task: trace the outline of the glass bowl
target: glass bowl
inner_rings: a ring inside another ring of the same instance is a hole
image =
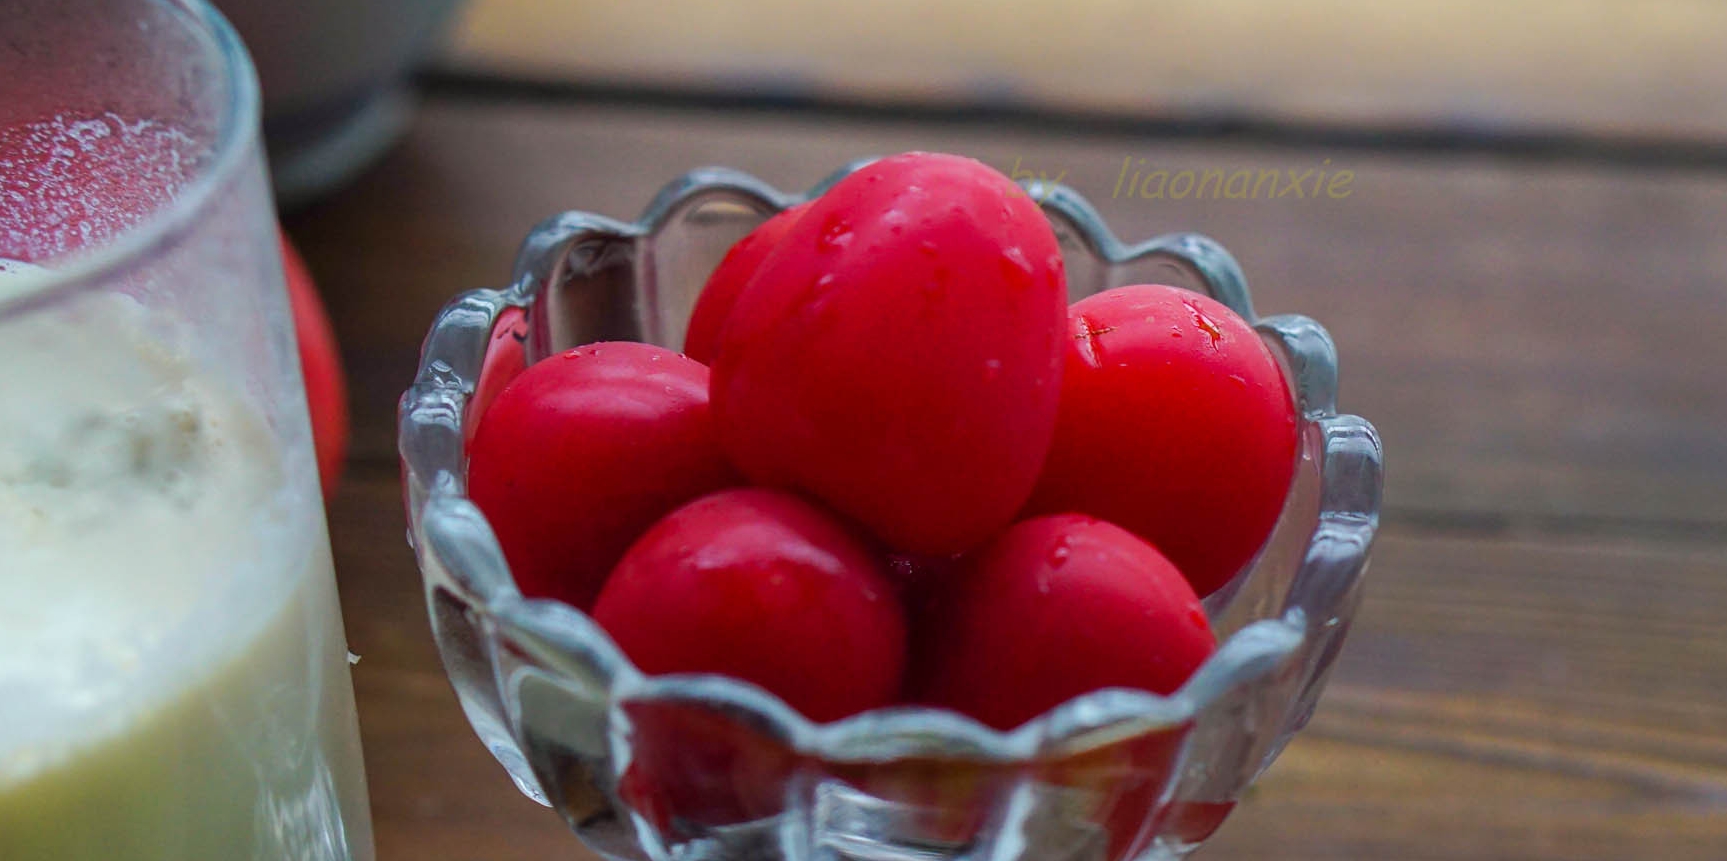
[[[634,859],[1077,859],[1180,858],[1202,843],[1310,715],[1355,611],[1381,500],[1381,447],[1369,422],[1336,412],[1337,363],[1334,345],[1322,326],[1299,315],[1256,318],[1240,268],[1221,245],[1196,234],[1170,234],[1131,246],[1118,241],[1083,197],[1063,186],[1026,182],[1059,235],[1073,298],[1122,284],[1161,282],[1207,292],[1249,319],[1282,358],[1301,412],[1299,462],[1283,515],[1255,561],[1206,602],[1221,648],[1170,697],[1119,689],[1081,695],[1010,733],[993,730],[958,714],[922,707],[888,707],[819,726],[753,684],[713,675],[643,676],[590,618],[567,604],[520,595],[485,517],[465,496],[464,415],[493,332],[506,308],[525,309],[528,362],[583,343],[627,338],[677,348],[698,291],[730,245],[770,215],[819,193],[862,162],[851,164],[803,195],[783,193],[751,176],[723,168],[698,169],[669,183],[634,223],[576,211],[551,217],[527,235],[507,287],[466,292],[447,304],[431,328],[416,381],[402,398],[400,434],[410,541],[419,561],[432,628],[445,666],[474,730],[526,795],[555,808],[590,847],[610,857]]]

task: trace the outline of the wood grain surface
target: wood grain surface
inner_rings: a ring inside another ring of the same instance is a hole
[[[1343,406],[1376,422],[1388,450],[1387,515],[1362,613],[1317,716],[1199,858],[1328,861],[1714,859],[1727,857],[1727,392],[1718,369],[1727,366],[1727,174],[1676,168],[1235,143],[1227,145],[1065,132],[1061,128],[930,122],[432,95],[403,145],[358,184],[289,221],[329,300],[353,380],[356,433],[350,477],[330,513],[358,688],[381,859],[489,861],[587,857],[553,814],[519,796],[469,731],[436,661],[404,535],[394,451],[394,400],[411,376],[426,323],[453,292],[504,280],[518,239],[538,218],[568,207],[633,218],[663,180],[698,164],[731,164],[790,188],[808,184],[851,157],[920,147],[968,152],[1000,167],[1060,172],[1130,238],[1189,228],[1223,239],[1246,266],[1261,311],[1310,313],[1331,328],[1343,357]],[[1347,197],[1151,200],[1114,192],[1125,159],[1130,170],[1352,170]]]
[[[874,0],[868,3],[810,3],[799,0],[662,0],[651,4],[569,0],[471,0],[453,32],[444,67],[462,72],[621,86],[942,105],[975,102],[1082,113],[1449,129],[1494,134],[1552,131],[1602,136],[1717,141],[1727,133],[1727,89],[1721,86],[1727,47],[1727,6],[1712,0],[1316,0],[1296,4],[1253,0]]]

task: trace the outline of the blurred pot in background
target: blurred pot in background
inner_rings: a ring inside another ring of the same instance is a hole
[[[257,67],[263,90],[265,135],[279,206],[290,209],[344,183],[382,154],[406,126],[411,103],[408,75],[435,42],[459,0],[214,0],[246,41]]]

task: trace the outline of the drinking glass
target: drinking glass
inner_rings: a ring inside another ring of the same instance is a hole
[[[369,861],[373,856],[350,674],[258,127],[259,98],[251,62],[227,23],[198,0],[0,0],[0,369],[0,715],[0,859],[7,861],[237,861]]]

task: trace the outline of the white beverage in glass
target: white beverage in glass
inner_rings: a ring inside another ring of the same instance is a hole
[[[257,133],[257,94],[242,50],[217,17],[199,3],[152,0],[0,0],[0,18],[24,38],[0,40],[0,858],[4,861],[246,861],[369,861],[372,847],[350,674]]]

